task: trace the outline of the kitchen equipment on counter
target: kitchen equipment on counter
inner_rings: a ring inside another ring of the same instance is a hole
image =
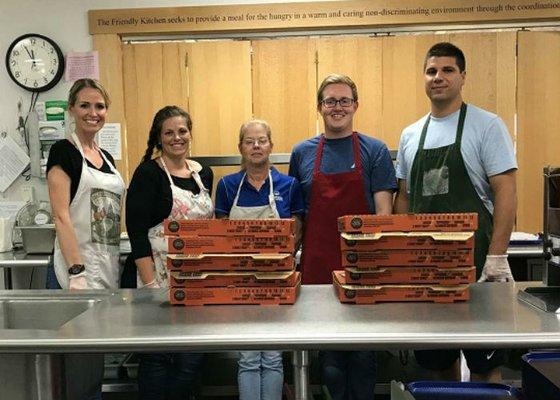
[[[518,292],[518,298],[532,305],[545,311],[560,314],[560,167],[554,167],[548,166],[543,169],[544,188],[543,193],[543,231],[542,240],[545,263],[543,278],[543,283],[546,287],[535,287],[527,288]]]
[[[53,223],[52,214],[49,202],[43,201],[29,201],[19,210],[16,216],[12,236],[12,240],[14,248],[22,246],[25,252],[29,254],[48,254],[53,253],[55,236],[55,227]]]

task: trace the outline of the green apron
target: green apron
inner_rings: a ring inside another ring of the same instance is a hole
[[[461,107],[455,141],[452,145],[430,149],[424,149],[424,145],[428,127],[431,117],[428,117],[422,130],[418,149],[413,162],[410,181],[409,212],[416,213],[443,213],[474,212],[478,213],[478,228],[475,235],[475,264],[477,268],[477,278],[480,276],[488,250],[492,234],[493,222],[492,216],[480,198],[471,181],[461,153],[461,142],[467,107],[464,102]]]

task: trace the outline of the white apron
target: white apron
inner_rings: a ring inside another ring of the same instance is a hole
[[[200,164],[192,160],[186,161],[188,167],[192,172],[192,176],[201,191],[197,195],[189,190],[185,190],[175,186],[171,177],[162,158],[159,159],[168,178],[171,187],[173,203],[171,211],[168,218],[177,219],[208,219],[213,218],[214,212],[213,204],[208,189],[205,188],[198,173],[202,168]],[[148,236],[151,246],[155,270],[154,272],[155,278],[160,287],[165,288],[169,287],[168,280],[168,271],[166,267],[167,247],[167,242],[163,232],[163,222],[149,229]],[[144,284],[141,280],[139,274],[137,276],[137,287],[142,288]]]
[[[269,205],[250,207],[239,206],[237,205],[240,195],[241,188],[246,177],[246,173],[244,174],[238,187],[236,195],[231,209],[229,215],[229,219],[269,219],[280,218],[276,205],[274,194],[272,176],[269,169],[269,175],[270,189],[268,199],[269,197]],[[256,356],[259,357],[259,363],[262,356],[260,351],[245,351],[240,353],[241,358],[238,363],[240,363],[244,360],[252,358]],[[281,392],[277,394],[281,397]],[[281,352],[278,352],[281,356]]]
[[[231,209],[229,215],[229,219],[273,219],[280,218],[276,205],[274,194],[272,176],[269,169],[269,180],[270,184],[269,197],[269,204],[261,206],[247,207],[237,205],[239,199],[241,188],[246,177],[246,173],[244,174],[238,187],[236,195]]]
[[[120,272],[119,254],[121,215],[121,208],[125,185],[121,175],[107,159],[102,151],[94,144],[113,173],[107,173],[88,167],[82,146],[74,132],[71,137],[82,156],[82,170],[77,191],[69,207],[70,216],[75,232],[82,260],[86,267],[85,274],[88,287],[94,289],[114,289],[119,287]],[[54,264],[57,279],[63,289],[69,288],[68,266],[65,261],[57,238],[55,241]]]

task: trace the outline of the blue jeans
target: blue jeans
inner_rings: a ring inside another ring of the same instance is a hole
[[[283,375],[282,352],[278,351],[248,351],[246,352],[240,352],[240,357],[238,361],[238,374],[239,396],[240,400],[281,400],[282,396],[283,380]]]
[[[185,400],[190,398],[194,393],[193,389],[196,385],[199,372],[201,371],[204,358],[204,354],[200,353],[148,353],[150,354],[139,354],[138,384],[139,394],[139,400]]]
[[[371,351],[323,351],[319,353],[319,358],[323,384],[326,385],[333,400],[370,400],[374,398],[374,393],[376,381],[377,366],[376,353]]]

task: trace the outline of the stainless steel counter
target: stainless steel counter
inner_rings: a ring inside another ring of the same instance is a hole
[[[206,352],[239,349],[280,349],[293,351],[294,377],[296,400],[308,399],[307,381],[308,349],[387,349],[501,347],[560,347],[560,318],[555,314],[541,311],[517,300],[517,291],[528,284],[485,283],[472,285],[470,302],[450,304],[418,303],[383,303],[375,305],[345,305],[338,302],[331,285],[303,286],[297,304],[290,306],[229,306],[173,307],[167,302],[167,290],[80,291],[0,291],[0,353],[36,354],[32,359],[38,375],[24,378],[36,383],[36,393],[54,393],[60,387],[43,378],[43,374],[60,376],[60,353],[84,352],[167,351],[189,350]]]
[[[90,352],[174,350],[216,351],[230,349],[283,349],[287,350],[322,349],[387,349],[442,348],[460,346],[465,348],[480,347],[560,347],[560,321],[555,314],[545,313],[517,300],[517,291],[523,284],[484,283],[472,285],[470,302],[450,304],[418,303],[384,303],[376,305],[345,305],[338,302],[330,285],[304,286],[296,304],[292,306],[229,306],[173,307],[168,304],[166,290],[142,291],[123,290],[114,293],[90,291],[79,295],[96,300],[75,318],[55,329],[0,329],[0,353]],[[29,299],[31,292],[21,291],[0,291],[0,299]],[[39,302],[47,296],[77,296],[66,291],[33,291],[34,298]],[[53,305],[53,312],[62,312],[62,305]]]
[[[0,253],[0,266],[4,271],[4,285],[6,289],[12,289],[13,286],[12,281],[12,268],[33,267],[47,267],[52,257],[50,254],[36,254],[34,255],[25,253],[22,249],[14,251],[4,252]]]
[[[538,245],[521,245],[509,246],[506,254],[510,257],[527,257],[527,258],[531,257],[538,258],[543,257],[543,249],[542,244]]]

